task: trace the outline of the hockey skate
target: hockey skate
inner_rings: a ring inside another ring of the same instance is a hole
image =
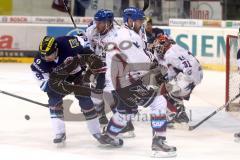
[[[234,135],[235,140],[233,141],[240,143],[240,132],[236,133]]]
[[[60,134],[57,134],[55,138],[53,139],[53,143],[58,145],[56,146],[58,147],[64,147],[65,145],[66,138],[66,134],[64,133]]]
[[[132,138],[136,136],[134,132],[134,127],[131,121],[127,122],[127,123],[126,127],[122,129],[119,133],[118,137],[125,138]]]
[[[104,133],[106,134],[97,134],[93,135],[99,142],[101,144],[105,146],[110,146],[108,145],[115,147],[121,147],[123,144],[123,140],[119,138],[112,136],[108,135],[110,134]]]
[[[167,139],[165,137],[155,136],[154,135],[152,142],[152,157],[160,158],[175,157],[176,155],[176,149],[177,151],[176,147],[171,146],[167,145],[165,140]]]

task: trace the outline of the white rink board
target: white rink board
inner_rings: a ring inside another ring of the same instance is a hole
[[[170,34],[173,39],[175,39],[177,43],[185,48],[189,49],[189,51],[196,55],[202,64],[206,64],[225,65],[226,35],[230,34],[237,35],[238,29],[236,28],[224,28],[202,27],[161,27],[159,28],[163,28],[166,33]],[[50,24],[52,25],[41,24],[6,24],[2,23],[0,26],[0,50],[2,49],[33,50],[37,50],[40,41],[44,36],[48,34],[56,36],[62,33],[61,29],[70,33],[69,27],[72,27],[72,25],[58,25]],[[79,27],[85,28],[87,25],[79,25]],[[12,39],[6,39],[6,35]],[[50,28],[57,28],[53,29]]]

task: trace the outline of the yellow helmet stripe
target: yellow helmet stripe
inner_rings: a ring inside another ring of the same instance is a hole
[[[41,41],[40,45],[40,49],[41,53],[45,55],[47,51],[48,52],[51,48],[52,47],[54,40],[55,42],[55,38],[53,37],[52,36],[48,42],[48,44],[45,50],[43,50],[42,46],[43,48],[43,41]]]

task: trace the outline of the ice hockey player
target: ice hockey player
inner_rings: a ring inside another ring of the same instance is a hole
[[[114,34],[116,28],[113,23],[114,15],[112,11],[107,9],[101,9],[96,12],[94,16],[94,21],[86,30],[86,35],[90,44],[91,48],[94,50],[95,54],[101,57],[104,62],[105,60],[105,53],[104,44],[107,43],[105,40],[109,35]],[[101,114],[100,121],[101,124],[105,125],[109,122],[105,114],[104,108],[105,104],[103,100],[103,96],[104,95],[100,94],[99,95],[95,95],[96,98],[97,96],[100,104],[101,104],[99,108],[98,107],[98,112]],[[103,89],[105,86],[105,72],[104,67],[102,71],[101,69],[96,77],[96,88],[99,89]]]
[[[155,42],[156,46],[155,47],[156,57],[158,57],[159,64],[166,66],[168,69],[168,83],[165,83],[165,86],[163,86],[165,95],[166,99],[172,104],[173,108],[172,112],[177,112],[173,120],[180,123],[183,122],[189,123],[189,119],[185,111],[185,108],[183,104],[183,100],[189,100],[191,94],[194,87],[200,83],[203,77],[203,73],[199,62],[190,52],[176,44],[173,44],[169,38],[165,35],[160,35]],[[156,76],[156,80],[158,81],[158,76]],[[176,106],[176,111],[174,106]]]
[[[39,54],[35,57],[34,61],[31,65],[31,68],[35,77],[37,78],[40,83],[40,87],[42,91],[46,92],[49,99],[48,100],[52,125],[55,136],[52,143],[60,143],[65,141],[66,137],[66,133],[64,120],[63,107],[63,98],[65,94],[59,92],[51,88],[49,83],[52,79],[48,77],[55,73],[59,72],[55,69],[59,67],[59,66],[71,64],[73,59],[74,59],[78,56],[93,54],[93,52],[87,47],[84,48],[80,41],[85,42],[80,37],[70,36],[63,36],[55,38],[50,36],[45,36],[40,43],[39,48]],[[87,123],[87,126],[91,134],[101,143],[101,132],[100,125],[98,120],[97,113],[93,105],[93,102],[90,97],[85,96],[75,95],[76,99],[78,99],[80,106]],[[69,77],[67,77],[66,81],[72,84],[73,83],[77,85],[81,83],[81,79],[83,68],[81,65],[77,65],[69,71]]]
[[[140,41],[134,45],[141,45],[145,50],[146,48],[146,42],[147,40],[145,32],[143,25],[145,16],[143,11],[141,9],[134,7],[129,7],[123,10],[123,17],[124,27],[129,30],[134,31],[136,34],[131,38],[134,38],[134,36],[139,35],[142,40],[140,43]],[[123,137],[132,138],[130,137],[135,137],[134,128],[132,121],[130,121],[132,120],[128,121],[126,127],[120,131],[120,136]],[[149,55],[151,56],[150,53]]]
[[[146,36],[145,29],[143,25],[145,17],[144,11],[140,9],[135,7],[129,7],[125,9],[124,8],[123,14],[123,18],[124,26],[129,29],[134,31],[141,37],[142,41],[142,42],[146,49],[147,36],[146,38]]]
[[[126,126],[133,116],[135,116],[138,111],[138,106],[145,106],[150,108],[151,120],[151,125],[155,133],[152,140],[152,146],[153,156],[158,157],[167,157],[176,156],[176,147],[173,147],[166,144],[166,108],[167,104],[166,99],[162,96],[157,94],[155,91],[144,84],[141,79],[144,75],[148,73],[152,65],[151,59],[145,51],[142,43],[142,39],[137,33],[132,30],[125,27],[122,27],[116,31],[116,33],[108,37],[108,41],[109,43],[105,45],[106,51],[106,64],[107,68],[106,75],[106,87],[103,89],[109,91],[116,105],[116,111],[111,118],[108,124],[106,132],[104,135],[111,139],[108,141],[115,142],[116,146],[122,146],[124,143],[118,143],[124,141],[116,136],[126,127]]]
[[[147,39],[147,43],[152,44],[157,37],[161,35],[164,35],[164,31],[162,29],[158,28],[153,28],[152,25],[153,25],[152,18],[150,17],[146,17],[146,21],[145,19],[146,24],[145,28]]]

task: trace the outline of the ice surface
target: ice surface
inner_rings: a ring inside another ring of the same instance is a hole
[[[48,109],[4,94],[0,94],[0,160],[16,160],[23,159],[46,160],[50,159],[65,160],[85,159],[90,160],[102,159],[107,160],[142,160],[151,159],[151,130],[149,122],[145,120],[143,116],[135,119],[134,123],[136,130],[136,137],[132,139],[125,139],[123,148],[101,148],[95,140],[91,136],[86,128],[85,122],[66,122],[67,136],[67,143],[65,148],[57,148],[52,142],[53,134],[49,117],[49,113]],[[170,159],[189,160],[227,160],[240,160],[240,143],[233,142],[233,134],[240,131],[240,117],[239,113],[229,113],[222,111],[207,121],[194,131],[190,131],[183,129],[168,130],[167,137],[168,143],[177,147],[177,157]],[[191,97],[190,101],[185,103],[188,109],[192,110],[193,121],[191,123],[195,124],[204,118],[218,107],[224,104],[225,94],[225,73],[221,72],[204,71],[204,78],[202,83],[196,87]],[[0,89],[12,93],[38,101],[43,103],[47,103],[47,96],[39,89],[37,84],[33,77],[28,64],[0,64]],[[79,108],[75,101],[72,107],[73,112],[79,112]],[[23,118],[27,113],[32,118],[28,121]],[[73,99],[70,95],[68,98]],[[143,114],[145,109],[142,109]]]

